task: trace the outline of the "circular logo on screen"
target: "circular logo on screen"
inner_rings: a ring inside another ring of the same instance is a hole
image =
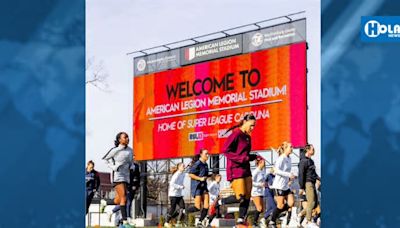
[[[256,47],[260,46],[263,42],[263,34],[258,32],[259,33],[256,33],[252,36],[251,41],[252,45],[254,45]]]
[[[146,61],[144,59],[140,59],[137,63],[137,70],[140,71],[144,71],[146,67]]]
[[[370,20],[365,24],[364,29],[365,34],[369,37],[373,37],[374,38],[379,36],[380,34],[380,28],[381,26],[379,22],[374,20]]]

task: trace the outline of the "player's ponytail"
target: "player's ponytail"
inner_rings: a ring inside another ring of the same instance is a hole
[[[231,127],[222,135],[225,135],[236,128],[241,127],[244,123],[246,121],[252,120],[256,120],[255,116],[252,114],[246,114],[243,118],[238,124]]]

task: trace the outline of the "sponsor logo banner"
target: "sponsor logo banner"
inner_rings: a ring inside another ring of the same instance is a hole
[[[243,51],[244,53],[256,51],[289,44],[294,43],[301,42],[306,40],[306,20],[302,19],[291,23],[283,24],[270,27],[256,31],[251,32],[243,34]]]
[[[175,68],[180,66],[180,62],[179,51],[178,49],[174,49],[174,50],[162,52],[155,54],[148,55],[143,57],[138,57],[134,59],[134,75],[137,76],[150,73],[157,72],[161,71]]]
[[[363,16],[361,19],[361,26],[360,30],[361,40],[365,42],[400,42],[400,16]]]
[[[242,53],[242,34],[236,35],[211,41],[210,41],[195,45],[181,48],[180,52],[181,54],[181,64],[184,65],[201,62],[204,61],[233,55]]]

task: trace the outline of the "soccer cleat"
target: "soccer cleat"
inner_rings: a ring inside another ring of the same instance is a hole
[[[104,213],[105,209],[107,205],[107,201],[103,199],[101,199],[100,202],[100,212],[103,213]]]
[[[208,227],[209,223],[209,221],[206,217],[202,222],[202,226],[204,227]]]
[[[179,221],[175,224],[175,227],[186,227],[186,224],[183,223]]]
[[[263,218],[260,220],[259,227],[262,228],[266,228],[267,226],[267,222],[265,218]]]
[[[318,228],[319,226],[313,222],[308,222],[306,226],[306,228]]]
[[[275,223],[275,222],[270,221],[268,225],[268,228],[277,228],[276,224]]]
[[[197,228],[203,228],[203,225],[201,221],[198,221],[196,225]]]
[[[129,221],[124,220],[126,221],[123,221],[122,227],[125,228],[132,228],[132,226],[127,222]]]
[[[238,218],[237,222],[236,220],[236,225],[244,225],[245,222],[244,219],[240,218]]]

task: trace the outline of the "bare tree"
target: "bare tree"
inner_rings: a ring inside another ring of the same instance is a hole
[[[91,57],[87,59],[86,64],[86,70],[85,68],[86,74],[86,85],[90,85],[94,86],[102,91],[106,92],[110,92],[108,82],[107,84],[107,79],[109,76],[106,70],[105,69],[103,61],[96,62],[95,57]]]

